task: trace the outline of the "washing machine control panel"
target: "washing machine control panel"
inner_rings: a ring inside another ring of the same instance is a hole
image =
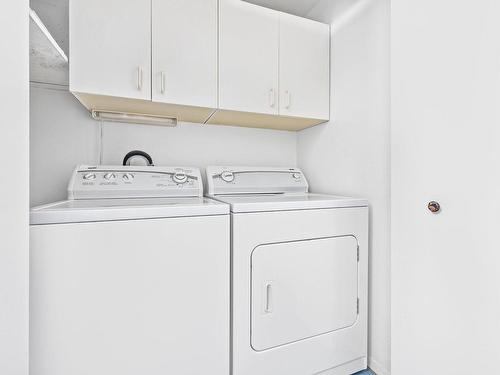
[[[292,193],[304,193],[308,192],[308,184],[304,175],[300,169],[296,168],[274,168],[215,166],[207,168],[208,191],[209,195],[246,194],[261,194]]]
[[[68,187],[68,199],[130,198],[169,197],[192,196],[203,196],[203,185],[199,169],[190,167],[165,167],[149,166],[145,167],[133,166],[94,166],[82,165],[75,169]]]

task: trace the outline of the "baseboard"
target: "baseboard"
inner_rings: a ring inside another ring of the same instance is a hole
[[[385,366],[380,365],[378,362],[372,359],[369,359],[368,362],[368,367],[377,375],[390,375],[390,371],[385,368]]]

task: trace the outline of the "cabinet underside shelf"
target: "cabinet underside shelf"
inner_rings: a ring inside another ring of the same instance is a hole
[[[206,123],[214,125],[224,125],[246,127],[270,129],[280,130],[297,131],[305,129],[323,123],[328,122],[328,120],[292,117],[245,112],[233,111],[220,109],[215,112]]]
[[[83,93],[73,92],[74,96],[90,111],[94,110],[99,111],[111,111],[169,117],[176,119],[178,122],[205,123],[215,110],[210,108],[160,103],[145,100],[124,98],[109,96]]]
[[[109,96],[84,93],[73,92],[74,96],[90,111],[94,110],[101,111],[111,111],[169,117],[174,118],[179,122],[184,122],[217,125],[223,125],[281,130],[297,131],[311,127],[329,121],[324,119],[314,119],[263,114],[233,111],[227,110],[218,110],[210,108],[160,103],[144,100],[124,98]]]

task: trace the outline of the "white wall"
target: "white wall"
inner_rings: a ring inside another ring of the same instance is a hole
[[[0,159],[3,163],[0,181],[0,375],[28,375],[28,276],[29,258],[28,211],[28,138],[29,124],[28,113],[29,108],[28,75],[29,70],[28,55],[29,42],[28,15],[28,0],[9,0],[2,2],[2,9],[0,13],[0,44],[2,51],[0,66],[3,73],[0,95],[1,110],[0,131]]]
[[[30,91],[30,204],[35,205],[66,199],[67,184],[72,171],[77,164],[96,164],[99,156],[99,130],[98,123],[92,120],[83,106],[63,88],[56,88],[52,89],[48,86],[42,87],[32,84]]]
[[[256,129],[181,123],[176,128],[116,123],[103,123],[102,162],[106,164],[121,164],[126,152],[137,149],[151,153],[156,165],[183,165],[203,168],[212,164],[278,166],[296,166],[297,133],[292,132]],[[31,144],[31,206],[65,199],[67,186],[73,168],[80,163],[98,163],[100,158],[99,123],[91,119],[89,114],[81,104],[64,88],[52,88],[48,86],[32,85],[30,109]]]
[[[390,169],[389,73],[390,13],[390,0],[347,0],[337,1],[323,0],[311,11],[311,17],[332,23],[332,84],[331,123],[300,132],[298,143],[298,165],[306,171],[313,191],[359,196],[368,198],[371,204],[369,335],[369,366],[381,375],[390,373],[390,245],[389,241]]]

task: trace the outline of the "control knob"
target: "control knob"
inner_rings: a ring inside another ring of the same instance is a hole
[[[108,180],[112,180],[116,178],[116,175],[113,173],[107,173],[104,175],[104,179]]]
[[[87,173],[83,175],[83,179],[86,180],[95,180],[96,178],[96,174],[94,173]]]
[[[179,184],[183,184],[187,182],[188,178],[188,177],[184,171],[177,171],[179,172],[175,172],[172,178],[173,181]]]
[[[222,180],[228,183],[234,181],[235,177],[233,172],[229,171],[225,171],[220,174]]]
[[[122,178],[123,178],[124,181],[130,181],[134,179],[134,175],[131,173],[124,173]]]

